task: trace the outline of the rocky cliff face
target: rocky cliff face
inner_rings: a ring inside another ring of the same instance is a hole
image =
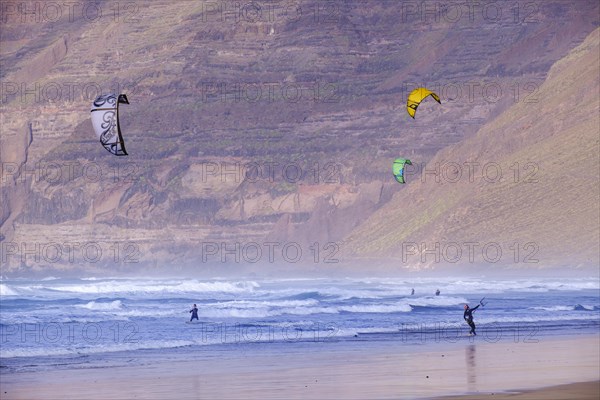
[[[585,41],[552,67],[547,79],[539,88],[539,102],[515,104],[484,127],[474,136],[441,151],[423,168],[430,173],[418,172],[405,190],[397,194],[348,237],[343,245],[356,257],[375,258],[384,263],[384,258],[396,260],[396,265],[419,268],[461,264],[488,265],[493,264],[537,268],[560,265],[572,266],[599,265],[598,241],[600,234],[600,198],[598,188],[598,173],[600,169],[598,129],[600,125],[599,107],[600,31],[596,29]]]
[[[516,103],[540,100],[540,86],[553,63],[582,41],[598,24],[597,2],[485,3],[471,9],[455,4],[430,11],[413,2],[334,2],[304,1],[292,8],[289,3],[269,2],[242,5],[235,2],[154,2],[150,5],[84,2],[55,16],[39,2],[3,2],[0,61],[2,114],[1,156],[2,160],[2,268],[7,271],[112,267],[126,270],[135,265],[223,264],[223,249],[231,246],[243,262],[256,259],[242,251],[257,242],[264,253],[258,261],[272,263],[264,243],[291,244],[303,250],[302,262],[322,262],[322,254],[342,254],[341,241],[373,214],[407,189],[390,181],[390,165],[394,158],[405,155],[422,166],[440,150],[467,138]],[[113,158],[95,141],[89,120],[89,106],[95,95],[108,92],[126,92],[132,104],[121,107],[121,123],[130,157]],[[424,102],[414,122],[403,111],[408,89],[425,84],[441,94],[443,106]]]

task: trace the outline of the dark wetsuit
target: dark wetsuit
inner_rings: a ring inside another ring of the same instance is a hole
[[[192,315],[190,321],[190,322],[194,320],[193,319],[199,320],[198,315],[198,309],[199,308],[195,307],[193,309],[189,311]]]
[[[463,316],[465,320],[471,328],[470,332],[468,333],[475,335],[476,335],[475,331],[476,327],[473,318],[472,312],[476,310],[480,305],[475,306],[477,307],[471,308],[467,308],[464,312],[464,316]]]

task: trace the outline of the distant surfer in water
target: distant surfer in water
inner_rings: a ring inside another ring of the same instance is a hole
[[[436,296],[439,296],[440,295],[440,291],[438,288],[435,293]]]
[[[196,305],[197,304],[194,304],[192,309],[188,312],[192,313],[190,321],[191,323],[194,319],[199,320],[198,315],[198,309]]]
[[[414,287],[411,292],[411,295],[414,295],[415,292]]]
[[[469,335],[476,335],[475,331],[476,327],[474,322],[472,313],[481,305],[481,303],[476,306],[477,307],[471,308],[470,308],[468,304],[464,304],[464,309],[465,309],[463,317],[468,324],[471,328]]]

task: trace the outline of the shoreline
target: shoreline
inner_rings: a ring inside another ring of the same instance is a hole
[[[501,392],[494,392],[470,394],[437,397],[429,400],[473,400],[485,398],[496,400],[563,400],[567,399],[572,400],[598,400],[600,393],[600,380],[594,380],[542,387],[534,389],[522,390],[512,390]]]
[[[227,399],[278,399],[283,397],[291,399],[398,399],[474,399],[493,393],[494,399],[503,399],[497,396],[514,396],[513,391],[529,393],[560,384],[576,384],[586,381],[588,385],[571,388],[582,394],[591,389],[596,399],[595,386],[588,383],[600,380],[600,343],[598,334],[565,337],[542,337],[538,343],[515,343],[511,339],[494,343],[432,343],[408,346],[392,341],[360,341],[235,345],[227,349],[203,349],[193,353],[179,352],[160,359],[144,359],[144,365],[98,368],[91,364],[84,368],[26,372],[2,373],[2,399],[115,399],[130,398],[157,399],[172,398],[175,392],[180,399],[216,398]]]

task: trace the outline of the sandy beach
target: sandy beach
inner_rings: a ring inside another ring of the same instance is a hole
[[[414,344],[402,344],[392,341],[365,342],[357,341],[330,342],[247,344],[218,349],[199,349],[184,357],[180,353],[167,361],[141,357],[137,366],[102,368],[87,368],[2,374],[2,399],[120,399],[129,398],[152,399],[239,399],[368,399],[418,399],[452,396],[443,399],[505,398],[516,399],[596,399],[599,393],[600,357],[598,335],[564,338],[540,337],[538,343],[523,343],[508,339],[493,343],[482,340]],[[555,389],[547,387],[569,384]]]
[[[600,391],[600,381],[592,381],[590,382],[584,382],[562,385],[552,386],[534,390],[516,391],[505,393],[479,393],[475,395],[446,396],[438,398],[438,400],[468,400],[483,399],[506,400],[594,400],[598,399]]]

